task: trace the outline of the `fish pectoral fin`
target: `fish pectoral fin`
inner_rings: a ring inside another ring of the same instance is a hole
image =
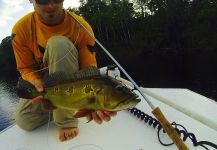
[[[56,106],[52,105],[52,103],[48,100],[43,100],[42,102],[45,109],[49,110],[53,110],[57,108]]]
[[[86,116],[91,114],[95,111],[94,110],[88,109],[80,109],[79,111],[75,113],[74,117],[77,118],[86,117]]]

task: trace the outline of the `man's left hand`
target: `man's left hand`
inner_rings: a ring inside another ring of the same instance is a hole
[[[97,111],[95,112],[94,112],[90,115],[86,116],[86,117],[88,121],[89,122],[93,120],[97,123],[100,124],[102,124],[103,121],[107,122],[111,120],[111,116],[112,117],[117,115],[117,112],[105,111]]]

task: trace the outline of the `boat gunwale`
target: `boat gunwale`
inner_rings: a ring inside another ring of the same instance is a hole
[[[1,135],[2,133],[16,125],[16,123],[13,123],[13,124],[7,127],[1,131],[0,132]]]

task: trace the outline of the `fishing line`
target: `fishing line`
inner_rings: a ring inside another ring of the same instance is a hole
[[[88,34],[102,49],[109,57],[117,66],[124,74],[131,82],[139,92],[148,104],[154,111],[155,107],[151,102],[144,94],[139,87],[135,82],[125,70],[117,61],[109,52],[98,40],[98,39],[95,38],[93,34],[92,36],[92,34],[84,25],[80,23],[78,19],[76,19],[71,13],[72,18],[78,23],[78,25],[82,27]]]
[[[50,125],[51,117],[51,111],[49,111],[48,116],[48,121],[46,131],[47,137],[46,135],[46,140],[47,144],[50,149],[51,150],[53,150],[50,144],[49,145],[48,137],[48,133]],[[15,150],[30,150],[30,149],[23,147],[25,148],[19,148]]]
[[[92,147],[96,150],[104,150],[103,148],[98,145],[94,144],[83,144],[79,145],[76,145],[71,147],[65,150],[75,150],[79,148],[86,147],[90,148]],[[50,144],[49,142],[49,138],[48,134],[50,126],[51,118],[51,111],[49,111],[48,116],[49,114],[48,119],[48,121],[46,131],[47,136],[46,137],[46,143],[50,150],[54,150]],[[24,147],[22,148],[14,149],[17,150],[32,150]]]
[[[69,49],[67,49],[68,52],[62,57],[57,60],[56,62],[49,64],[50,65],[58,64],[60,62],[64,59],[66,58],[66,55],[67,57],[70,53],[73,57],[73,55]],[[49,68],[49,66],[45,67],[41,69],[30,72],[23,75],[23,76],[27,76],[32,74],[35,73],[40,72],[46,70],[50,69]],[[80,30],[81,30],[79,25],[77,23],[78,31],[74,44],[73,42],[74,47],[77,43],[78,39],[80,35]]]
[[[91,147],[98,148],[95,150],[105,150],[103,148],[98,145],[94,144],[83,144],[79,145],[76,145],[71,147],[65,150],[76,150],[78,148],[85,147],[89,147],[87,148]],[[46,137],[46,141],[48,146],[50,150],[54,150],[53,149],[49,142],[49,138],[48,134],[50,126],[51,118],[51,111],[49,111],[48,116],[49,114],[48,121],[46,131],[47,136]],[[21,150],[30,150],[28,149],[18,149]]]
[[[63,60],[67,55],[68,57],[68,54],[71,54],[73,57],[73,54],[71,53],[72,52],[67,49],[68,51],[64,56],[52,64],[56,64]],[[77,45],[77,41],[79,37],[80,33],[80,27],[77,29],[79,29],[76,39],[74,43],[74,47],[76,43]],[[51,64],[50,63],[50,65],[51,65]]]
[[[110,58],[120,69],[131,82],[134,86],[139,92],[144,99],[152,109],[153,111],[152,113],[159,119],[161,119],[161,122],[166,125],[164,126],[170,125],[169,123],[163,115],[159,108],[154,106],[152,103],[145,95],[140,89],[138,85],[135,82],[116,60],[104,47],[91,33],[87,30],[85,26],[78,21],[73,15],[69,13],[72,17],[77,23],[79,27],[82,27],[95,42],[99,45]],[[179,137],[175,135],[177,134],[176,132],[172,132],[172,134],[168,134],[173,140],[179,148],[182,147],[187,150],[188,149],[183,142],[178,139]],[[172,127],[170,128],[169,126],[168,130],[172,131],[173,128]],[[44,70],[48,68],[44,68],[40,70]],[[53,64],[57,63],[59,62],[56,62]],[[180,142],[179,144],[176,142]],[[36,71],[31,72],[32,73]],[[29,72],[28,75],[30,74]],[[68,56],[68,53],[67,54]]]
[[[98,145],[92,144],[83,144],[81,145],[77,145],[72,147],[66,150],[78,149],[76,148],[78,148],[86,146],[91,146],[97,148],[97,150],[103,150],[103,148]],[[53,149],[49,143],[48,130],[49,132],[51,117],[51,111],[49,111],[48,124],[47,123],[46,134],[47,134],[46,141],[47,144],[50,149],[53,150]],[[70,54],[73,56],[73,55],[69,49],[67,49],[68,52],[61,58],[56,61],[56,62],[50,64],[48,65],[57,64],[60,62],[64,59]],[[35,73],[43,71],[49,69],[49,66],[48,66],[46,67],[45,67],[41,69],[30,72],[23,75],[23,76],[27,76],[33,74],[31,73]],[[74,43],[74,47],[77,43],[78,39],[80,35],[80,31],[81,27],[80,28],[79,24],[77,24],[78,28],[78,31],[76,39]],[[18,148],[20,149],[16,149],[19,150],[30,150],[26,148]]]
[[[82,147],[88,146],[88,149],[90,147],[94,147],[95,150],[105,150],[103,148],[98,145],[92,144],[84,144],[80,145],[77,145],[72,147],[66,150],[72,150]],[[98,149],[95,149],[96,148]]]
[[[46,128],[47,137],[46,141],[48,146],[51,150],[53,150],[51,146],[48,141],[48,133],[50,125],[51,117],[51,111],[49,111],[49,115],[48,119],[47,130]],[[64,58],[70,54],[73,56],[73,54],[67,49],[68,52],[61,58],[52,64],[56,64],[63,60]],[[23,75],[25,76],[30,75],[30,74],[38,72],[45,70],[46,70],[50,67],[46,67],[41,69],[25,74]],[[74,45],[76,44],[80,34],[80,28],[79,26],[79,31],[77,35],[76,39],[74,43]],[[23,148],[20,148],[18,149],[15,150],[29,150],[31,149]],[[76,147],[80,147],[83,145],[79,145]],[[85,144],[87,145],[91,145],[91,144]],[[94,146],[94,144],[92,144],[92,146]],[[68,149],[70,150],[72,148]],[[99,149],[102,150],[104,149]]]
[[[136,83],[131,77],[125,70],[117,61],[109,52],[92,34],[84,25],[80,23],[78,19],[76,18],[71,14],[71,15],[74,19],[88,34],[101,48],[109,57],[118,67],[130,81],[138,91],[147,103],[152,110],[152,114],[156,117],[163,126],[163,127],[166,131],[168,135],[173,141],[176,145],[178,149],[187,150],[189,150],[187,146],[185,144],[181,139],[178,134],[175,130],[171,125],[160,109],[159,107],[155,107],[145,94],[142,91]]]
[[[51,112],[50,110],[48,114],[49,116],[48,117],[48,121],[47,125],[46,134],[47,134],[46,139],[47,144],[50,149],[53,150],[50,144],[49,143],[48,138],[49,140],[48,136],[49,126],[50,128],[51,115],[50,116]]]

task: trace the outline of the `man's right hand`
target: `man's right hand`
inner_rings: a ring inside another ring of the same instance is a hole
[[[43,79],[37,78],[33,80],[32,83],[35,87],[38,92],[40,93],[44,91],[44,84]],[[43,101],[43,96],[41,95],[38,96],[32,99],[32,104],[37,104]]]
[[[49,101],[43,99],[45,98],[41,95],[38,96],[32,99],[32,103],[33,105],[38,104],[41,102],[43,103],[45,109],[51,110],[56,109],[56,107],[52,105]],[[40,78],[33,80],[32,83],[35,87],[38,92],[41,93],[44,91],[44,84],[43,79],[38,79]]]

